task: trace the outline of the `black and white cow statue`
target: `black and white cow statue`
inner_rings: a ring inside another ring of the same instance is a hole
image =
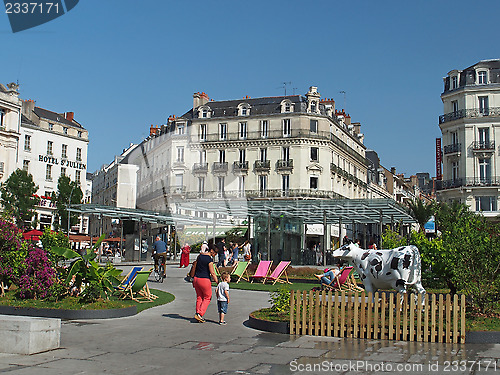
[[[365,250],[354,244],[350,243],[342,246],[338,249],[333,251],[332,256],[347,261],[355,267],[364,285],[366,292],[374,292],[379,289],[394,289],[401,293],[406,293],[408,287],[414,287],[422,296],[422,301],[426,292],[421,283],[421,260],[418,248],[412,245],[408,246],[404,246],[389,250]]]

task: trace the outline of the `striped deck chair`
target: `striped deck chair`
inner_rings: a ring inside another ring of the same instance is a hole
[[[237,283],[242,279],[246,281],[249,281],[249,276],[247,270],[249,263],[250,262],[243,261],[242,262],[238,262],[236,266],[231,273],[230,276],[233,277],[237,278],[236,284]]]
[[[328,289],[340,291],[343,290],[349,290],[348,286],[346,284],[347,281],[353,268],[352,266],[348,267],[344,267],[340,273],[336,276],[334,278],[330,283],[331,284],[326,284],[322,283],[322,287]]]
[[[136,276],[137,272],[142,271],[144,267],[140,266],[136,266],[131,269],[127,275],[125,275],[120,284],[116,286],[113,287],[118,290],[123,290],[127,289],[130,284],[132,283]]]
[[[264,283],[271,267],[272,263],[272,261],[260,261],[258,265],[254,275],[250,277],[252,284],[254,280],[258,280],[263,282]]]
[[[120,291],[122,294],[122,299],[129,298],[135,301],[141,303],[154,301],[153,300],[158,297],[150,293],[147,281],[153,269],[151,268],[150,270],[138,271],[135,278],[126,290]]]
[[[266,276],[265,282],[270,281],[271,281],[273,285],[277,282],[284,283],[292,284],[288,279],[286,271],[291,262],[289,261],[281,261],[274,270],[267,278]],[[286,281],[281,279],[282,274],[283,276],[284,274]]]

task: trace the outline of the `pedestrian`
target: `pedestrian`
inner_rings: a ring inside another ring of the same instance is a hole
[[[250,240],[246,240],[243,246],[243,256],[245,261],[250,262],[251,262],[252,258],[251,249],[251,245],[249,241]]]
[[[202,254],[204,253],[208,254],[209,253],[209,249],[208,242],[205,240],[202,244],[200,249],[200,253]]]
[[[322,253],[320,247],[320,245],[318,244],[315,249],[316,261],[316,265],[321,265],[322,257]]]
[[[181,248],[181,253],[180,264],[179,268],[186,267],[188,267],[189,263],[189,257],[191,249],[188,243],[184,243],[186,244]]]
[[[194,262],[191,268],[189,276],[193,278],[193,286],[196,292],[196,310],[194,318],[200,323],[204,323],[206,321],[203,317],[210,303],[212,297],[211,278],[216,283],[218,282],[214,267],[213,258],[217,253],[215,248],[209,248],[209,255],[205,254],[200,254]]]
[[[225,244],[225,239],[223,238],[216,244],[218,255],[218,262],[217,266],[220,267],[221,267],[225,266],[224,261],[226,259],[225,254],[226,247]]]
[[[153,249],[152,254],[154,259],[154,263],[155,271],[158,271],[158,266],[160,258],[161,260],[164,271],[163,277],[165,278],[166,276],[166,261],[167,247],[165,242],[161,240],[160,236],[156,236],[156,240],[153,245]]]
[[[329,285],[333,282],[334,278],[338,276],[340,273],[340,269],[336,267],[328,269],[329,268],[325,269],[323,274],[315,275],[318,279],[320,279],[321,284],[324,284]]]
[[[232,248],[230,254],[230,261],[228,264],[228,266],[232,266],[232,267],[236,266],[238,262],[239,250],[240,246],[236,242],[232,244]]]
[[[371,241],[369,246],[368,249],[370,249],[377,250],[377,246],[375,242],[376,241]]]
[[[350,244],[351,242],[351,241],[347,235],[346,234],[343,238],[342,243],[342,245]]]
[[[230,274],[227,272],[223,272],[221,275],[221,282],[217,286],[216,290],[218,313],[219,311],[219,325],[226,325],[225,319],[225,315],[227,312],[229,301],[229,290]]]

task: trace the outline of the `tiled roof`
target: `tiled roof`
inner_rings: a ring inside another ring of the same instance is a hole
[[[54,121],[83,129],[83,128],[78,122],[74,120],[72,121],[68,121],[63,114],[56,113],[39,107],[35,107],[34,112],[38,117],[43,118],[44,118],[50,121]]]
[[[286,99],[290,100],[295,107],[293,112],[301,112],[301,104],[306,102],[305,98],[299,95],[295,95],[291,96],[266,97],[258,98],[245,98],[233,100],[221,101],[210,101],[205,104],[207,106],[212,110],[211,118],[217,117],[236,116],[238,113],[238,106],[243,103],[249,104],[251,108],[249,113],[252,115],[264,114],[281,113],[281,102]],[[180,117],[189,119],[193,117],[193,108]]]

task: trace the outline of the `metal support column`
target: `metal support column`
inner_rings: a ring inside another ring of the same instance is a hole
[[[339,247],[342,246],[343,235],[342,226],[342,219],[343,218],[339,217]]]
[[[268,226],[267,245],[267,259],[268,261],[272,259],[270,259],[271,247],[271,212],[269,209],[268,218]]]
[[[211,245],[215,246],[216,240],[216,225],[217,213],[214,212],[213,215],[213,234],[212,232],[213,238],[213,244]]]
[[[123,256],[123,220],[120,219],[120,256]]]
[[[363,248],[366,249],[367,247],[367,225],[365,222],[363,225]]]
[[[141,261],[142,255],[142,217],[139,222],[139,250],[138,261]]]
[[[383,215],[382,210],[380,210],[379,229],[379,249],[383,248],[382,247],[382,235],[383,219]]]
[[[329,243],[328,237],[327,222],[327,217],[326,210],[324,210],[323,213],[323,260],[323,266],[326,266],[326,259],[327,251]]]

